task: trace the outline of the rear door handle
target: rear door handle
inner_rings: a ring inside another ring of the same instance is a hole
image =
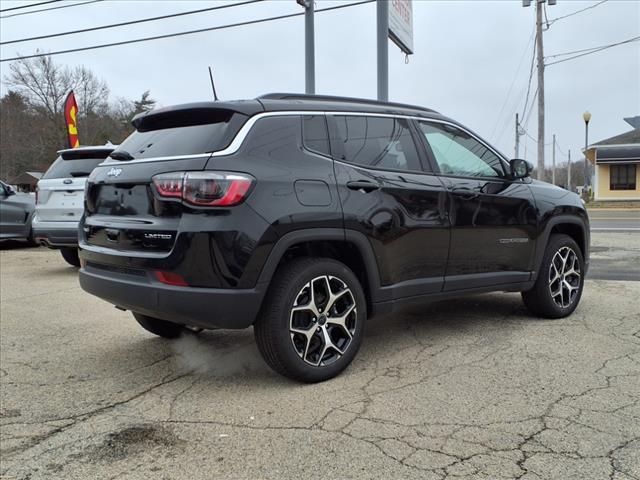
[[[361,191],[367,193],[380,189],[380,185],[376,183],[369,181],[350,181],[346,183],[348,189]]]
[[[461,198],[464,200],[471,200],[477,198],[480,194],[481,193],[476,190],[475,190],[467,188],[454,188],[453,190],[452,188],[452,193]]]

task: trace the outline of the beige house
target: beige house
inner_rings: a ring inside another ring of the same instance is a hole
[[[587,158],[595,168],[593,179],[593,186],[594,200],[598,201],[623,200],[640,200],[640,116],[624,119],[635,128],[631,131],[603,140],[589,146],[586,153]]]

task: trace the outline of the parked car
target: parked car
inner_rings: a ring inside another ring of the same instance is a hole
[[[114,150],[115,146],[110,144],[103,146],[90,146],[58,151],[58,157],[38,182],[36,196],[36,208],[32,223],[34,237],[37,242],[53,249],[59,249],[63,258],[72,266],[80,267],[78,255],[78,223],[84,211],[84,191],[87,178],[95,167],[100,163]]]
[[[414,106],[336,97],[271,94],[254,100],[189,104],[155,110],[133,118],[136,130],[89,176],[85,214],[80,229],[81,288],[131,313],[143,328],[161,337],[176,338],[187,326],[203,328],[253,328],[258,346],[266,362],[278,373],[306,382],[322,381],[337,375],[352,361],[362,341],[366,318],[420,302],[456,298],[467,294],[494,291],[522,292],[524,303],[535,316],[557,319],[571,314],[579,303],[588,266],[590,238],[587,213],[578,195],[530,178],[531,164],[521,159],[510,160],[466,127],[434,111]]]
[[[31,243],[33,242],[31,227],[31,221],[35,207],[35,197],[27,193],[17,193],[12,186],[0,181],[0,240],[13,239],[26,240]]]

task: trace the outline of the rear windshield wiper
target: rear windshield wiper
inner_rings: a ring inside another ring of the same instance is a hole
[[[120,151],[114,151],[109,154],[109,157],[113,159],[118,160],[124,161],[133,160],[134,158],[131,154],[126,151],[122,150],[118,150]]]

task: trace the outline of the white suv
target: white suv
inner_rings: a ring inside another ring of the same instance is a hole
[[[35,241],[50,248],[59,249],[64,259],[70,264],[77,267],[80,265],[78,255],[78,223],[83,214],[84,208],[84,195],[86,179],[94,168],[99,164],[117,147],[110,144],[103,146],[81,147],[73,149],[62,150],[58,152],[59,156],[50,167],[37,184],[36,201],[36,207],[32,222],[32,230]]]

